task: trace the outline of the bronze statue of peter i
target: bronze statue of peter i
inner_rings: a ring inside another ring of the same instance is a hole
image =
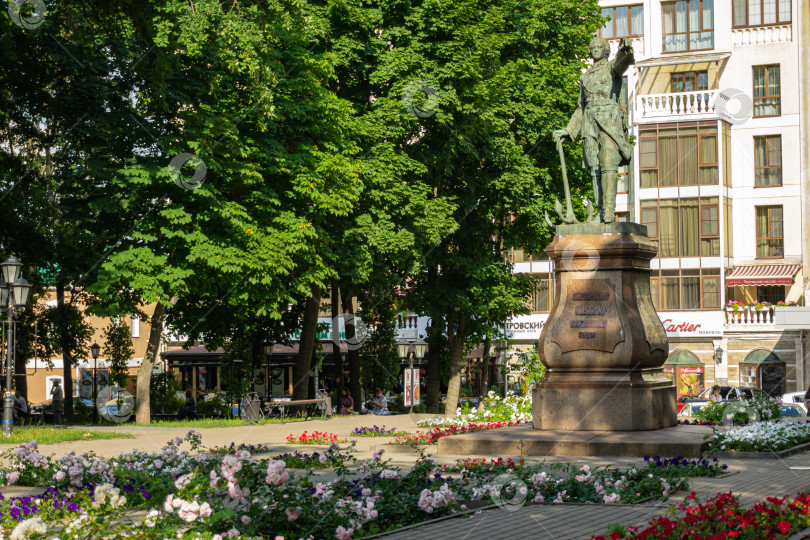
[[[608,41],[597,36],[590,42],[589,51],[593,63],[579,80],[580,92],[577,109],[565,129],[553,132],[555,141],[567,136],[574,140],[578,135],[583,142],[584,166],[590,169],[600,221],[607,223],[614,222],[618,177],[618,167],[629,164],[633,153],[633,146],[629,141],[626,109],[622,108],[620,101],[623,73],[635,62],[630,39],[621,39],[616,57],[609,61],[610,46]]]

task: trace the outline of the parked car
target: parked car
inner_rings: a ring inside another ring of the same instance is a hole
[[[681,407],[678,413],[678,417],[692,417],[696,416],[699,411],[709,402],[706,400],[699,400],[695,399],[683,404],[679,404]]]
[[[804,398],[806,392],[800,391],[802,392],[795,392],[787,393],[782,395],[782,404],[794,404],[798,406],[803,409],[805,413],[808,413],[807,407]]]
[[[693,400],[698,398],[698,396],[694,394],[684,394],[679,396],[677,402],[677,413],[680,414],[684,406],[689,400]]]
[[[783,403],[780,407],[780,417],[785,417],[806,418],[808,415],[806,410],[803,404],[802,405],[795,403]]]
[[[721,398],[725,401],[734,401],[742,399],[766,399],[770,397],[766,392],[759,388],[754,386],[748,386],[744,387],[740,386],[720,386],[721,392]],[[711,387],[709,387],[698,396],[698,399],[708,400],[712,392]]]

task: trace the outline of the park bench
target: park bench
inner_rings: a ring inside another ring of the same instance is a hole
[[[305,412],[305,419],[307,419],[311,416],[314,416],[313,411],[321,408],[324,412],[324,416],[331,416],[332,412],[331,403],[331,398],[325,396],[325,398],[302,400],[278,401],[273,401],[265,403],[265,407],[269,415],[273,407],[276,407],[280,409],[281,419],[281,423],[284,423],[286,407],[291,407],[305,405],[317,405],[317,407],[306,407]]]

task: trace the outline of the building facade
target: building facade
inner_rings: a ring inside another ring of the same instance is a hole
[[[641,2],[601,0],[602,14],[610,19],[598,34],[609,40],[614,53],[621,37],[632,40],[636,63],[627,73],[622,97],[635,147],[633,163],[620,172],[617,217],[646,225],[650,236],[659,246],[659,256],[651,262],[651,287],[653,300],[669,337],[673,379],[682,378],[678,393],[692,393],[710,384],[754,384],[774,394],[807,389],[809,381],[807,351],[808,313],[805,304],[807,249],[808,141],[808,39],[810,5],[798,0],[648,0]],[[515,318],[506,325],[519,348],[535,342],[554,300],[551,263],[544,257],[514,251],[515,271],[534,273],[539,280],[532,302],[532,314]],[[799,307],[778,307],[779,302]]]

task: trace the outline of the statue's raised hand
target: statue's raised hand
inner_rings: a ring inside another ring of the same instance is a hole
[[[570,133],[565,129],[558,129],[560,130],[555,130],[553,133],[553,138],[555,142],[559,142],[562,138],[570,137]]]

